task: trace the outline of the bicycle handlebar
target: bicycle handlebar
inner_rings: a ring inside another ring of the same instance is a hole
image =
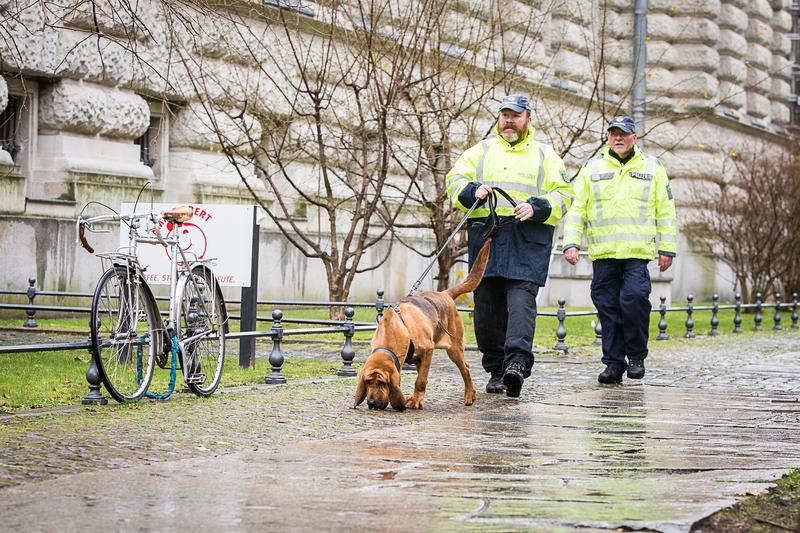
[[[150,212],[144,213],[120,214],[106,215],[102,215],[86,218],[78,217],[77,223],[78,229],[78,238],[83,248],[90,253],[94,253],[94,249],[90,244],[86,236],[86,228],[90,231],[93,224],[101,222],[112,222],[136,220],[149,218],[154,221],[158,219],[159,215]],[[156,226],[156,234],[160,243],[166,247],[167,245]]]
[[[100,215],[88,218],[80,218],[78,219],[88,226],[101,222],[116,222],[125,220],[126,221],[147,218],[156,218],[160,215],[150,212],[143,212],[139,213],[105,215]]]
[[[96,223],[103,222],[133,221],[143,219],[150,219],[155,225],[153,232],[159,244],[166,248],[170,245],[161,234],[159,225],[155,221],[162,219],[168,222],[180,224],[187,221],[192,218],[193,212],[191,206],[181,206],[159,214],[148,212],[125,214],[101,215],[88,218],[83,218],[79,216],[77,221],[78,229],[78,235],[81,245],[90,253],[94,253],[94,249],[89,243],[85,235],[85,229],[92,231],[92,225]],[[148,242],[153,245],[154,243],[142,237],[140,242]],[[137,239],[140,238],[137,232]]]
[[[89,243],[85,236],[85,224],[79,221],[79,239],[83,247],[90,253],[94,253],[94,249]]]

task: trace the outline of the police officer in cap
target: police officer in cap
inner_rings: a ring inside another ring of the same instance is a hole
[[[629,117],[615,117],[609,122],[607,146],[594,158],[585,163],[574,182],[575,199],[565,222],[563,242],[564,257],[572,266],[577,264],[585,230],[588,243],[588,255],[593,267],[591,297],[597,309],[602,329],[602,362],[606,367],[598,377],[600,383],[621,383],[624,372],[631,379],[642,379],[645,374],[644,361],[648,354],[651,283],[647,266],[649,261],[657,257],[660,271],[664,273],[672,264],[677,242],[675,204],[665,168],[659,160],[646,154],[636,145],[637,137],[633,119]]]
[[[473,146],[464,152],[446,178],[449,197],[455,206],[465,211],[478,201],[481,205],[472,212],[468,223],[469,261],[471,266],[490,226],[496,229],[491,245],[490,258],[481,283],[474,293],[475,311],[475,332],[484,368],[491,376],[486,388],[489,393],[504,393],[511,397],[518,397],[525,379],[530,376],[534,360],[532,349],[536,312],[536,297],[548,274],[554,227],[567,211],[572,199],[572,187],[568,181],[563,161],[551,147],[535,140],[529,99],[523,95],[510,95],[502,98],[496,129],[497,135]],[[495,187],[506,192],[516,205],[499,195],[496,211],[500,220],[492,220],[486,202]]]

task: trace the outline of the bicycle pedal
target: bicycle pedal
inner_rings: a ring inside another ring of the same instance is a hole
[[[189,376],[184,381],[188,384],[200,384],[204,383],[206,379],[206,375],[201,373],[202,374],[196,374]]]

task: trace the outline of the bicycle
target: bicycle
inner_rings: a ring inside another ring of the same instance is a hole
[[[174,390],[177,365],[181,369],[185,383],[191,392],[204,397],[210,396],[219,386],[225,358],[225,335],[228,331],[227,312],[220,287],[208,263],[212,259],[190,261],[179,245],[179,228],[193,216],[192,207],[184,206],[157,214],[152,212],[105,215],[77,219],[78,240],[89,253],[95,253],[84,232],[98,233],[111,231],[92,228],[98,223],[123,221],[128,227],[128,245],[109,253],[97,253],[104,269],[93,294],[90,324],[91,352],[105,387],[113,398],[121,403],[138,401],[143,396],[162,399],[169,397]],[[169,309],[165,324],[136,253],[138,244],[163,245],[170,256],[170,280]],[[169,390],[163,393],[148,393],[155,365],[167,369],[168,359],[170,371]],[[160,226],[162,221],[167,223],[167,235],[162,237]],[[145,235],[139,234],[144,222]]]

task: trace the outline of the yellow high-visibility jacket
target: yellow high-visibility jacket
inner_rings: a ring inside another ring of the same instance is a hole
[[[447,193],[455,206],[465,211],[472,205],[472,195],[467,199],[458,197],[470,183],[483,183],[503,189],[517,202],[539,197],[546,200],[551,209],[548,217],[543,220],[534,220],[553,227],[564,216],[573,198],[563,161],[550,146],[533,140],[534,128],[530,127],[525,141],[513,146],[499,135],[476,144],[464,152],[446,178]],[[499,196],[497,214],[501,216],[514,216],[513,207],[503,198]],[[486,218],[489,214],[489,207],[477,207],[469,218]],[[537,202],[533,202],[534,212],[538,209]]]
[[[555,224],[565,215],[572,201],[572,187],[568,180],[563,162],[551,147],[533,140],[534,128],[529,128],[527,138],[513,147],[499,135],[481,142],[464,152],[445,179],[452,204],[465,211],[475,203],[474,191],[483,183],[503,189],[518,203],[527,202],[534,208],[533,217],[523,222],[515,219],[513,207],[503,196],[498,197],[497,214],[504,219],[492,241],[489,261],[483,277],[501,277],[532,282],[541,286],[545,284],[548,272]],[[473,211],[468,222],[469,262],[471,266],[482,244],[490,212],[487,206],[481,205]]]
[[[563,250],[575,247],[580,249],[585,226],[590,259],[621,259],[634,258],[648,260],[655,259],[656,253],[675,257],[677,249],[677,238],[675,205],[666,170],[659,160],[644,153],[634,145],[635,155],[624,165],[609,154],[610,148],[606,147],[598,156],[586,162],[573,183],[575,198],[570,212],[565,219]]]

